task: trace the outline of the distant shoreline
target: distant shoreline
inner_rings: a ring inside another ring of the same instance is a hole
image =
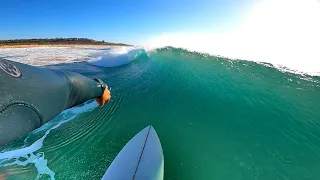
[[[3,48],[25,48],[42,47],[90,47],[94,46],[107,47],[127,47],[130,45],[113,45],[97,44],[38,44],[18,45],[1,45],[0,43],[0,49]]]
[[[20,39],[4,40],[0,40],[0,48],[19,48],[40,47],[45,47],[43,46],[50,47],[65,47],[86,46],[98,46],[109,47],[120,46],[118,47],[125,46],[131,46],[131,45],[120,43],[115,43],[107,42],[103,40],[102,41],[98,41],[93,39],[83,38],[52,38],[50,39],[46,38],[44,39]]]

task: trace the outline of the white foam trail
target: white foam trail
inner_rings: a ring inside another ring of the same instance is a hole
[[[152,49],[167,46],[179,47],[194,51],[206,53],[213,55],[219,55],[235,59],[242,59],[260,62],[268,62],[278,67],[285,66],[292,69],[315,75],[320,75],[320,55],[319,51],[320,33],[320,2],[316,0],[264,0],[255,5],[245,22],[236,29],[223,33],[166,33],[150,38],[147,42],[143,43],[146,49]]]
[[[92,110],[97,106],[97,104],[94,100],[93,102],[82,105],[64,111],[56,118],[63,119],[57,122],[53,120],[47,123],[43,126],[30,133],[35,134],[46,130],[44,135],[36,141],[31,145],[27,147],[15,150],[11,150],[6,152],[0,152],[0,168],[1,166],[5,167],[15,165],[25,166],[28,164],[34,164],[38,172],[37,180],[42,174],[48,174],[52,180],[54,180],[55,173],[47,167],[47,161],[44,157],[44,152],[34,153],[39,150],[43,147],[43,143],[46,138],[50,133],[53,130],[57,128],[63,124],[72,120],[81,113],[86,112]],[[24,161],[19,160],[19,158],[26,158],[26,160]],[[10,163],[5,163],[9,160],[15,160]],[[46,129],[54,124],[56,125],[48,129]],[[29,136],[24,140],[26,141]]]
[[[20,161],[19,159],[15,159],[15,161],[14,162],[5,164],[4,167],[15,165],[25,166],[29,164],[34,164],[37,170],[38,174],[36,178],[37,179],[41,177],[41,175],[46,174],[48,174],[49,175],[51,180],[54,180],[55,173],[51,170],[50,170],[47,165],[47,161],[48,160],[44,159],[44,153],[39,153],[35,155],[33,154],[35,153],[30,153],[29,155],[25,156],[26,160],[24,161]]]

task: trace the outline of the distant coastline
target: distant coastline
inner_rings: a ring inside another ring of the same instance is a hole
[[[120,43],[114,43],[102,41],[92,40],[94,39],[82,38],[53,38],[51,39],[22,39],[4,40],[0,40],[0,48],[19,48],[49,46],[54,46],[52,47],[61,46],[111,46],[131,46],[131,45]]]

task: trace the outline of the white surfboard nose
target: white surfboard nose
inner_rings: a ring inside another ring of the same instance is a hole
[[[111,164],[106,172],[101,180],[163,180],[164,160],[163,153],[159,138],[157,134],[152,126],[148,126],[141,131],[130,140],[119,153]]]

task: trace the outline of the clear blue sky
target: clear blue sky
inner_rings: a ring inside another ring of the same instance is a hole
[[[134,44],[143,40],[144,38],[163,33],[184,33],[222,31],[226,31],[235,27],[245,16],[245,12],[250,6],[250,0],[145,0],[129,0],[127,1],[117,0],[20,0],[1,0],[0,7],[0,39],[33,38],[75,37],[84,37],[113,42],[121,42]]]

